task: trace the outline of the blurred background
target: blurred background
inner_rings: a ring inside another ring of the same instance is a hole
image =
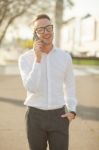
[[[86,63],[99,65],[98,58],[99,60],[99,12],[98,7],[99,3],[98,0],[92,0],[90,3],[90,0],[82,0],[84,1],[78,0],[60,0],[62,1],[56,0],[45,0],[47,1],[41,0],[28,0],[30,1],[22,0],[0,0],[0,64],[3,65],[10,63],[15,63],[20,54],[21,53],[31,48],[32,48],[33,43],[32,36],[32,30],[31,21],[33,20],[34,16],[40,13],[46,13],[52,18],[54,26],[55,32],[55,39],[54,43],[58,46],[67,51],[73,56],[73,62],[76,63]],[[79,60],[79,57],[83,59]]]
[[[49,15],[52,19],[54,26],[55,35],[54,44],[59,47],[63,50],[69,52],[72,57],[76,82],[76,87],[78,103],[77,111],[78,115],[76,120],[71,123],[70,128],[70,150],[98,150],[99,148],[99,84],[99,0],[36,0],[0,0],[0,150],[28,150],[28,145],[26,140],[24,115],[26,110],[23,104],[26,94],[26,92],[23,87],[19,73],[18,66],[18,59],[21,54],[27,51],[32,48],[33,44],[32,33],[32,29],[31,22],[35,16],[40,13],[45,13]]]

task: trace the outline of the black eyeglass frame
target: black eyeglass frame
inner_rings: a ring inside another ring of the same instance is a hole
[[[53,31],[53,25],[48,25],[44,27],[39,27],[35,29],[35,33],[42,34],[46,31],[44,30],[47,30],[47,32],[51,32]],[[43,29],[42,32],[39,32],[38,29]],[[48,27],[52,27],[50,31],[48,29]]]

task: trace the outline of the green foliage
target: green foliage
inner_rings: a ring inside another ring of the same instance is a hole
[[[99,58],[73,58],[72,61],[73,59],[73,64],[84,65],[99,65]]]
[[[20,39],[17,39],[17,44],[21,47],[26,49],[29,48],[29,49],[33,47],[33,43],[32,39],[28,39],[24,40]]]

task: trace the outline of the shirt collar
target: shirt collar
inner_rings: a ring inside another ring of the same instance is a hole
[[[56,48],[53,44],[53,46],[49,53],[48,54],[46,53],[42,53],[46,55],[47,55],[51,54],[56,51]],[[33,50],[34,52],[34,47]]]
[[[56,51],[56,46],[55,48],[54,44],[51,50],[48,54],[48,55],[51,54]]]

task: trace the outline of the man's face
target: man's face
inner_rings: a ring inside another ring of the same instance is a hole
[[[45,45],[49,45],[52,44],[53,36],[53,26],[49,20],[45,18],[44,19],[40,19],[36,21],[35,20],[34,27],[34,31],[37,35],[44,43]]]

